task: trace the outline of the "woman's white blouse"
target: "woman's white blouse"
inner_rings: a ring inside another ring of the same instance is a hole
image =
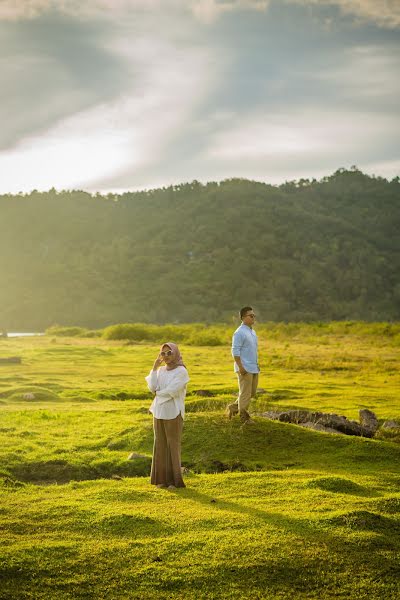
[[[149,375],[145,378],[150,391],[156,394],[149,410],[153,414],[155,418],[169,420],[176,418],[180,413],[184,419],[185,409],[184,403],[186,394],[186,386],[189,381],[188,373],[185,367],[180,366],[168,371],[164,365],[156,371],[152,370]]]

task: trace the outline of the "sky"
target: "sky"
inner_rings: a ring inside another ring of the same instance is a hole
[[[51,189],[82,189],[101,193],[155,188],[196,180],[204,182],[239,177],[275,184],[302,178],[318,178],[355,165],[364,172],[391,179],[400,174],[400,0],[0,0],[0,194]]]

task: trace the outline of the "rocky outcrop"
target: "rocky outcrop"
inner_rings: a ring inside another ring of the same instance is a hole
[[[359,412],[360,418],[360,422],[347,419],[347,417],[334,414],[301,410],[292,410],[280,412],[272,411],[265,412],[260,415],[266,418],[288,423],[294,423],[308,428],[331,433],[339,433],[349,435],[360,436],[369,438],[373,437],[378,428],[378,421],[376,415],[371,411],[364,409]]]
[[[399,422],[392,420],[388,420],[384,422],[382,426],[382,429],[390,431],[393,431],[400,430],[400,422]]]

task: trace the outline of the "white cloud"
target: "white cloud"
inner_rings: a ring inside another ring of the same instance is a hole
[[[171,140],[187,125],[198,102],[202,100],[213,80],[213,69],[209,62],[208,50],[202,49],[187,49],[183,52],[169,43],[142,38],[132,42],[121,40],[117,51],[131,59],[134,88],[113,102],[101,104],[62,121],[39,137],[27,138],[11,151],[0,154],[1,189],[6,192],[38,189],[89,186],[94,182],[112,177],[121,172],[131,171],[133,180],[136,171],[162,159]]]
[[[0,153],[1,188],[3,192],[15,193],[20,191],[27,192],[33,189],[44,190],[54,187],[61,188],[76,188],[86,182],[88,178],[99,177],[120,167],[129,159],[133,165],[138,161],[138,157],[127,151],[130,140],[122,132],[108,129],[105,124],[110,116],[105,107],[99,107],[94,111],[84,112],[64,121],[39,138],[26,139],[11,151]]]
[[[371,113],[330,111],[321,109],[276,115],[260,114],[252,115],[249,119],[238,126],[217,134],[208,152],[210,158],[221,163],[228,160],[235,172],[248,176],[254,166],[260,173],[262,163],[268,171],[281,170],[283,165],[289,166],[288,171],[297,169],[304,174],[316,169],[318,164],[331,164],[333,169],[343,164],[375,163],[372,157],[376,148],[376,156],[380,156],[389,138],[396,139],[399,127],[392,117]]]

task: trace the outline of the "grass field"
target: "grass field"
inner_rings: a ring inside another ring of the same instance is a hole
[[[257,413],[278,408],[299,408],[335,412],[357,419],[360,407],[374,410],[379,420],[400,419],[399,333],[384,328],[358,325],[350,327],[297,327],[275,330],[260,326],[261,392],[251,406],[257,424],[243,428],[237,420],[227,421],[223,410],[237,390],[229,346],[181,346],[190,377],[182,454],[187,488],[173,492],[153,488],[148,481],[152,444],[152,423],[147,411],[151,400],[144,381],[159,347],[157,343],[145,344],[99,338],[44,337],[0,340],[0,357],[21,355],[21,365],[0,364],[0,599],[44,599],[214,598],[397,599],[400,595],[400,447],[398,437],[380,434],[374,440],[321,433],[261,418]],[[212,397],[197,396],[196,390],[208,390]],[[23,399],[26,393],[34,393],[34,400]],[[139,454],[135,460],[127,460],[131,452]]]

